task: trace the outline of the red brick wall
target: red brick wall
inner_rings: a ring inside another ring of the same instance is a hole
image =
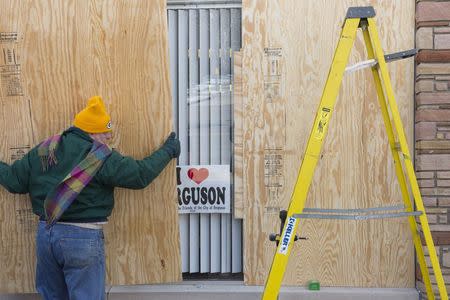
[[[416,46],[419,50],[416,60],[416,94],[415,103],[416,107],[415,122],[415,146],[416,170],[418,179],[436,247],[447,288],[450,292],[450,154],[450,1],[424,1],[417,1],[416,10]],[[420,270],[417,274],[419,288],[426,294],[421,280]],[[435,283],[433,274],[431,282]]]

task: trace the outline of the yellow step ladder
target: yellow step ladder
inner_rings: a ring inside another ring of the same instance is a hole
[[[321,99],[320,103],[310,135],[288,210],[279,213],[282,220],[280,235],[271,235],[270,239],[277,242],[277,248],[266,283],[262,298],[265,300],[277,298],[293,243],[297,238],[298,218],[327,218],[360,220],[384,218],[404,217],[408,218],[415,248],[426,289],[428,299],[435,299],[425,258],[417,223],[415,218],[418,217],[429,254],[439,291],[440,299],[448,299],[447,293],[430,230],[407,142],[390,79],[386,63],[394,60],[413,56],[417,51],[411,50],[384,56],[375,23],[375,11],[373,7],[352,7],[348,9],[346,17]],[[354,71],[366,67],[371,67],[391,150],[395,163],[396,173],[401,189],[404,205],[378,208],[343,210],[303,209],[323,143],[334,108],[336,100],[344,73]],[[369,60],[355,65],[351,67],[347,67],[348,60],[358,28],[362,29]],[[415,211],[408,189],[407,181],[410,188],[415,205]]]

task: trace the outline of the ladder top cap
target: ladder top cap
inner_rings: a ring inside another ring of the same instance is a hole
[[[359,18],[368,18],[375,17],[376,14],[374,8],[371,6],[368,6],[364,7],[351,7],[347,10],[346,19]]]

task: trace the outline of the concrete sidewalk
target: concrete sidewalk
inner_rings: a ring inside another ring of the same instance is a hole
[[[107,300],[187,300],[202,299],[227,300],[231,299],[236,300],[252,300],[260,299],[263,288],[262,286],[245,286],[242,282],[236,281],[187,281],[177,284],[151,285],[119,286],[114,286],[107,289]],[[306,300],[408,300],[419,300],[419,295],[416,289],[410,288],[350,288],[324,287],[319,291],[310,291],[302,287],[283,287],[280,292],[279,300],[295,300],[299,299]],[[41,298],[36,294],[27,294],[23,295],[0,295],[0,300],[37,300]]]

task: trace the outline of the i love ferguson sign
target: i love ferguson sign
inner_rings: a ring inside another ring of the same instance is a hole
[[[178,209],[179,213],[230,213],[230,165],[198,165],[194,166],[190,166],[177,166],[177,179]]]

